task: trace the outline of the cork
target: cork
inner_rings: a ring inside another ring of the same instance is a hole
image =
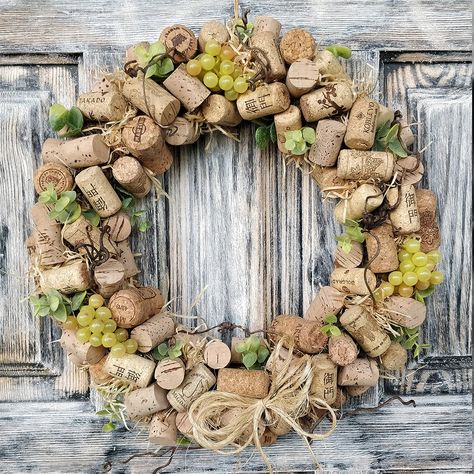
[[[424,173],[424,168],[423,164],[420,159],[417,166],[417,157],[413,155],[410,155],[404,158],[399,158],[396,162],[395,167],[395,171],[400,180],[401,184],[406,185],[412,184],[414,185],[420,182],[423,177]]]
[[[418,232],[420,229],[420,218],[419,216],[415,189],[413,185],[402,185],[398,188],[390,188],[387,194],[387,200],[390,206],[394,206],[397,202],[399,192],[401,196],[399,205],[394,210],[390,212],[390,219],[396,233],[401,234],[410,234]]]
[[[283,370],[287,361],[290,356],[290,352],[286,349],[282,347],[278,353],[276,351],[272,351],[266,363],[265,368],[266,371],[272,374],[273,372],[277,373]],[[288,373],[290,374],[294,373],[297,369],[298,361],[299,357],[294,352],[291,356],[291,360],[288,366]]]
[[[371,229],[370,233],[366,233],[366,244],[368,261],[371,262],[369,266],[370,270],[374,273],[386,273],[397,270],[399,265],[398,252],[398,248],[394,238],[392,227],[390,223],[386,223],[375,228]]]
[[[69,191],[73,189],[74,183],[74,179],[68,168],[59,163],[46,163],[37,169],[34,174],[34,185],[35,189],[38,194],[48,189],[51,184],[58,195],[65,191]]]
[[[104,75],[94,83],[90,91],[104,93],[110,92],[119,91],[119,89],[115,82],[113,82],[106,76],[108,75]]]
[[[152,379],[156,364],[154,361],[135,354],[126,354],[121,357],[113,357],[109,354],[104,366],[104,370],[111,375],[127,382],[130,382],[140,388],[144,388],[148,386]]]
[[[351,109],[354,100],[353,96],[353,92],[349,83],[341,83],[331,84],[303,95],[300,99],[300,108],[304,117],[307,122],[312,122],[333,116],[341,114]]]
[[[272,34],[275,39],[279,37],[281,29],[281,23],[276,19],[272,17],[268,16],[257,16],[254,21],[254,28],[253,33],[256,34],[264,32],[268,32]]]
[[[126,239],[130,236],[132,228],[129,216],[124,212],[121,211],[114,215],[104,220],[102,226],[104,229],[107,225],[110,228],[109,233],[111,239],[115,242],[120,242]]]
[[[109,148],[105,143],[101,135],[96,134],[65,141],[64,140],[48,139],[43,143],[42,152],[41,156],[44,163],[58,163],[73,169],[84,168],[107,163],[109,159]]]
[[[316,140],[311,146],[309,153],[309,160],[313,163],[322,166],[332,167],[336,164],[343,141],[346,130],[346,125],[338,120],[324,119],[319,121],[316,127]]]
[[[223,392],[236,394],[243,397],[262,399],[268,395],[270,384],[270,377],[265,371],[259,370],[251,370],[236,368],[223,368],[218,371],[217,382],[217,390]]]
[[[125,64],[129,62],[135,61],[139,60],[135,52],[135,49],[139,46],[140,46],[148,50],[150,46],[150,43],[146,41],[142,41],[135,44],[127,48],[125,54],[124,62]]]
[[[286,85],[292,97],[298,98],[314,89],[319,83],[321,77],[319,69],[315,63],[308,59],[298,59],[289,66],[286,77]]]
[[[273,417],[272,424],[268,425],[266,429],[270,430],[272,432],[276,435],[278,436],[282,436],[289,433],[292,429],[291,425],[288,424],[284,419],[277,415]]]
[[[311,396],[318,398],[325,401],[330,405],[336,401],[337,387],[337,365],[330,359],[328,354],[319,354],[312,357],[312,363],[313,377],[310,392]]]
[[[42,291],[45,292],[49,289],[55,289],[64,294],[71,294],[87,290],[87,289],[91,288],[91,280],[86,262],[82,261],[76,261],[76,262],[47,270],[43,271],[40,278]]]
[[[154,174],[162,174],[170,168],[173,161],[173,157],[166,144],[164,137],[164,133],[160,127],[153,122],[153,120],[146,116],[139,116],[131,120],[122,130],[122,141],[125,147],[127,147],[131,154],[139,160],[142,165],[148,169]]]
[[[406,149],[409,149],[413,144],[415,140],[414,134],[413,133],[410,127],[405,120],[401,120],[400,123],[400,128],[399,132],[398,137],[402,146]]]
[[[347,147],[358,150],[369,150],[373,147],[376,133],[376,124],[379,106],[377,102],[371,99],[365,94],[360,94],[353,104],[350,113],[345,138],[344,140]]]
[[[352,241],[351,244],[351,249],[347,254],[339,244],[336,249],[335,260],[337,266],[342,267],[347,269],[352,268],[356,268],[360,266],[362,262],[363,258],[363,247],[360,242]]]
[[[329,340],[328,349],[328,353],[330,358],[333,362],[339,366],[345,366],[350,364],[355,361],[358,355],[359,351],[358,347],[352,338],[346,333],[342,333],[338,336],[331,336]]]
[[[187,62],[195,56],[197,52],[198,44],[197,39],[192,31],[184,25],[176,24],[164,29],[160,35],[160,40],[166,46],[167,50],[171,50],[170,54],[173,60],[178,63]]]
[[[206,43],[211,39],[216,41],[220,44],[226,43],[229,39],[229,34],[226,27],[223,23],[216,20],[212,20],[205,23],[201,28],[198,39],[198,43],[200,51],[204,52]]]
[[[197,123],[189,121],[183,117],[177,117],[172,123],[172,124],[165,129],[165,141],[170,145],[177,146],[181,146],[190,144],[194,143],[199,139],[200,135],[200,128]]]
[[[371,387],[377,385],[379,377],[379,370],[376,362],[374,359],[358,358],[353,363],[343,367],[339,371],[338,380],[338,384],[342,386],[358,386]]]
[[[426,318],[426,306],[422,303],[412,298],[407,298],[399,296],[391,296],[385,300],[385,306],[386,312],[390,319],[400,326],[412,329],[421,325]]]
[[[383,367],[388,370],[400,370],[404,368],[407,362],[408,358],[408,354],[406,349],[398,342],[392,341],[389,347],[386,352],[381,355],[381,362]]]
[[[420,228],[418,234],[421,238],[421,252],[429,252],[440,247],[440,232],[436,217],[436,213],[437,199],[435,193],[426,189],[416,189],[416,195],[420,224]]]
[[[185,366],[182,360],[178,358],[174,359],[166,358],[160,361],[159,361],[156,367],[154,377],[155,375],[156,382],[160,387],[167,390],[171,390],[177,388],[183,381],[185,377]]]
[[[310,175],[316,182],[322,191],[326,188],[336,186],[345,186],[347,183],[342,179],[337,176],[337,167],[325,167],[318,165],[314,165]]]
[[[117,159],[112,166],[112,172],[115,180],[126,190],[138,198],[143,198],[151,191],[151,181],[145,172],[140,162],[131,156],[124,156]]]
[[[107,357],[104,355],[98,362],[89,366],[89,373],[91,381],[96,385],[100,385],[105,383],[111,380],[112,376],[106,372],[105,373],[104,367]]]
[[[347,401],[347,397],[343,389],[339,387],[337,388],[336,397],[336,401],[331,406],[339,410],[342,410],[343,406],[345,405]]]
[[[164,314],[159,313],[134,328],[131,332],[131,337],[137,341],[138,345],[138,350],[141,352],[148,352],[160,344],[173,336],[175,332],[175,324],[172,318]]]
[[[265,63],[266,67],[267,80],[270,82],[282,80],[286,78],[286,66],[280,51],[277,40],[271,32],[261,32],[252,35],[250,39],[250,46],[258,51],[257,56]]]
[[[238,345],[244,342],[246,338],[242,337],[237,337],[233,336],[231,340],[231,362],[237,364],[241,364],[242,362],[242,353],[238,352],[236,349]]]
[[[113,90],[108,92],[90,92],[79,95],[76,105],[85,117],[92,120],[101,122],[120,121],[124,116],[127,109],[127,102],[123,95],[117,90]]]
[[[277,114],[286,111],[290,105],[290,96],[288,90],[285,85],[279,82],[269,84],[264,84],[256,88],[256,91],[248,91],[237,98],[237,105],[239,113],[244,120],[254,120],[265,116]]]
[[[167,410],[154,414],[150,423],[149,430],[149,442],[161,446],[175,446],[176,444],[177,433],[176,418],[177,414],[174,412],[170,412]]]
[[[144,417],[147,417],[153,414],[166,409],[169,408],[169,403],[166,397],[166,391],[159,387],[157,384],[154,383],[147,387],[136,389],[125,394],[124,399],[125,408],[129,419],[134,420]]]
[[[58,222],[49,217],[49,209],[44,203],[35,203],[31,210],[35,233],[35,243],[37,252],[40,258],[40,265],[44,267],[59,264],[65,261],[64,253],[66,249],[62,242],[61,233],[62,227]]]
[[[369,357],[376,357],[384,353],[390,345],[390,338],[386,332],[381,329],[374,317],[363,308],[359,306],[353,306],[346,310],[340,318],[340,323],[357,342]]]
[[[379,127],[384,124],[388,121],[392,123],[394,119],[394,111],[391,109],[387,107],[382,104],[378,103],[379,111],[377,115],[376,127],[378,128]]]
[[[364,296],[370,294],[367,283],[370,290],[374,292],[376,285],[376,278],[374,274],[371,270],[366,270],[362,268],[347,269],[343,268],[335,268],[331,274],[331,286],[342,292]],[[364,272],[366,272],[367,284],[366,284],[364,277]]]
[[[97,364],[105,355],[106,349],[102,346],[94,347],[89,343],[81,343],[76,338],[75,331],[65,330],[61,336],[60,343],[66,353],[70,357],[74,364],[80,366]]]
[[[320,74],[325,76],[325,79],[329,81],[339,81],[344,80],[350,83],[353,81],[345,72],[343,67],[340,62],[338,58],[329,51],[325,50],[320,50],[317,54],[314,59],[316,66],[320,72]]]
[[[235,103],[230,101],[223,96],[218,94],[211,94],[204,102],[201,110],[204,116],[205,120],[209,123],[216,125],[232,127],[239,125],[242,119]]]
[[[182,434],[189,439],[193,440],[193,426],[189,418],[189,416],[187,412],[181,412],[176,414],[176,423],[178,431]]]
[[[109,258],[106,262],[95,267],[94,272],[94,280],[97,286],[97,291],[106,299],[110,298],[113,294],[122,289],[124,285],[124,267],[121,262],[113,258]]]
[[[199,107],[210,94],[210,90],[197,78],[188,74],[184,65],[181,65],[173,71],[163,83],[164,87],[181,102],[181,103],[189,113]]]
[[[110,183],[102,170],[99,166],[94,166],[83,170],[76,175],[75,182],[95,211],[103,218],[111,216],[120,210],[122,206],[122,202]]]
[[[280,51],[286,63],[291,64],[300,59],[304,59],[313,60],[316,43],[314,39],[308,31],[300,28],[292,29],[286,32],[283,36],[280,43]]]
[[[211,340],[206,344],[203,355],[205,364],[212,369],[220,369],[226,367],[231,361],[231,351],[229,347],[223,342],[219,340]]]
[[[137,108],[148,115],[160,125],[164,126],[168,125],[174,121],[178,114],[180,109],[180,102],[162,87],[149,78],[143,79],[143,76],[139,74],[136,78],[127,78],[123,86],[122,94]],[[145,96],[143,90],[145,87]]]
[[[369,213],[373,211],[381,205],[383,201],[383,194],[379,187],[369,184],[363,184],[356,189],[348,200],[342,200],[335,206],[334,213],[337,221],[342,224],[344,223],[346,219],[358,220],[362,218],[365,213]]]
[[[186,412],[193,401],[206,392],[216,383],[216,379],[212,372],[203,364],[201,363],[188,372],[184,380],[180,386],[175,389],[169,391],[167,395],[168,400],[174,409],[179,412]]]
[[[118,243],[117,242],[118,258],[124,266],[124,274],[126,279],[127,279],[136,275],[140,272],[136,264],[136,262],[127,240],[122,241]]]
[[[365,180],[372,179],[381,180],[385,182],[390,181],[394,172],[395,157],[391,152],[379,151],[342,150],[340,150],[337,166],[337,172],[339,177],[344,179],[361,180]]]
[[[317,322],[321,325],[325,325],[324,318],[329,314],[336,314],[344,307],[345,294],[330,286],[322,286],[304,314],[304,319]]]
[[[280,315],[275,318],[272,323],[271,328],[272,333],[277,333],[270,336],[272,340],[276,343],[284,336],[288,336],[294,339],[295,347],[304,353],[311,354],[320,352],[327,344],[328,338],[321,330],[321,325],[319,322],[307,320],[298,316],[286,315]],[[288,347],[287,342],[283,346]]]
[[[275,115],[274,118],[275,128],[277,136],[277,142],[278,148],[282,154],[290,154],[289,150],[286,149],[285,144],[286,139],[284,134],[289,131],[299,130],[302,126],[301,113],[298,107],[290,105],[288,109],[285,111]]]
[[[242,408],[238,407],[230,408],[223,412],[218,420],[217,424],[219,428],[223,428],[228,426],[233,423],[242,416]],[[253,428],[252,424],[247,424],[249,425],[245,426],[237,440],[237,442],[245,443],[251,436],[253,439]],[[265,426],[262,420],[260,419],[257,426],[257,436],[261,437],[265,431]]]
[[[109,302],[109,308],[112,313],[112,317],[117,323],[119,327],[130,328],[137,326],[159,312],[164,304],[164,300],[159,290],[151,287],[143,288],[129,288],[125,290],[120,290],[112,296]]]
[[[362,395],[372,388],[373,387],[367,386],[350,386],[346,388],[346,390],[347,394],[352,397],[360,396]]]

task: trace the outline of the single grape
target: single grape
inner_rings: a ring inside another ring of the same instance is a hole
[[[234,72],[235,66],[235,65],[232,61],[228,60],[223,60],[220,65],[220,71],[221,75],[230,75]]]
[[[388,280],[393,286],[397,286],[401,284],[403,280],[403,276],[402,272],[398,271],[394,271],[389,274]]]
[[[91,331],[86,327],[82,327],[76,331],[76,338],[79,342],[83,343],[87,343],[89,340],[91,335]]]
[[[434,270],[436,265],[433,262],[429,261],[428,262],[425,266],[425,268],[429,270],[431,273]]]
[[[67,318],[62,327],[66,330],[77,330],[79,327],[77,320],[75,316],[67,316]]]
[[[398,290],[398,294],[403,297],[411,297],[414,291],[412,286],[408,286],[403,283],[399,285]]]
[[[442,272],[438,271],[435,271],[431,273],[430,283],[434,285],[438,285],[442,283],[444,279],[444,275]]]
[[[134,339],[129,339],[125,341],[124,344],[126,351],[128,354],[132,354],[136,352],[138,348],[138,344],[136,340]]]
[[[384,297],[384,295],[383,290],[379,287],[373,291],[373,295],[376,301],[380,302],[383,301]]]
[[[224,75],[220,77],[219,81],[219,85],[222,90],[227,91],[231,90],[233,87],[233,81],[234,83],[232,76],[228,75]]]
[[[407,260],[400,262],[399,269],[402,273],[411,272],[415,269],[415,266],[411,260]]]
[[[124,344],[119,342],[118,342],[111,347],[110,352],[112,357],[123,357],[126,353],[126,349]]]
[[[212,56],[218,56],[221,52],[221,46],[216,40],[212,39],[208,41],[207,40],[205,47],[205,53],[206,53]]]
[[[94,347],[98,347],[102,345],[102,335],[97,333],[92,333],[89,339],[89,343]]]
[[[129,335],[127,329],[123,328],[117,328],[115,332],[116,338],[117,336],[117,341],[121,343],[127,340]]]
[[[104,328],[104,322],[101,320],[96,318],[90,323],[89,327],[92,333],[96,333],[99,334],[103,332]]]
[[[186,70],[189,75],[194,76],[198,76],[202,69],[201,62],[195,59],[191,59],[186,65]]]
[[[248,89],[249,85],[246,79],[242,76],[238,76],[234,81],[234,90],[240,94],[245,93]]]
[[[440,263],[442,256],[441,252],[438,250],[435,250],[428,252],[427,256],[430,261],[435,264],[436,264]]]
[[[394,285],[389,282],[384,281],[380,284],[379,288],[382,290],[384,298],[387,297],[392,296],[394,292]]]
[[[91,315],[93,317],[95,317],[95,308],[89,305],[85,305],[80,308],[80,313],[83,313]]]
[[[89,306],[90,306],[95,309],[99,308],[99,307],[103,306],[104,302],[104,298],[99,294],[93,294],[89,299]]]
[[[103,329],[104,333],[112,333],[116,330],[117,326],[117,324],[114,320],[110,319],[104,322],[104,327]]]
[[[425,253],[421,252],[418,252],[414,253],[411,259],[415,266],[420,267],[424,267],[428,262],[428,257]]]
[[[104,321],[110,318],[111,318],[112,314],[110,309],[106,307],[101,307],[96,310],[96,317],[101,320]]]
[[[216,61],[214,57],[208,54],[203,54],[200,58],[199,60],[203,69],[207,71],[208,71],[212,70],[215,65]]]
[[[409,239],[404,242],[403,247],[405,250],[412,254],[420,251],[420,243],[418,240],[414,239]]]
[[[404,283],[408,286],[414,286],[418,281],[418,277],[416,273],[412,271],[408,271],[410,272],[406,272],[403,276],[403,283]]]
[[[91,314],[87,313],[85,313],[81,311],[78,315],[77,318],[77,324],[78,322],[79,326],[86,327],[90,325],[94,318]]]
[[[398,258],[400,262],[411,259],[411,254],[407,251],[403,249],[401,250],[400,250],[398,254]]]
[[[418,280],[422,282],[429,282],[431,275],[431,271],[425,266],[423,267],[417,267],[415,270],[416,273],[418,277]]]
[[[114,333],[112,332],[106,332],[102,337],[102,345],[107,348],[110,348],[117,343],[117,339]]]
[[[225,91],[225,94],[224,94],[227,100],[232,101],[238,100],[237,99],[239,94],[233,89],[231,90]]]
[[[218,77],[217,76],[214,72],[208,72],[204,75],[203,82],[205,86],[211,89],[217,86],[219,81]]]
[[[222,59],[231,60],[235,57],[236,54],[234,50],[228,45],[223,45],[221,48],[221,52],[220,54]]]
[[[416,289],[421,290],[425,290],[429,288],[430,286],[430,282],[428,281],[423,281],[419,280],[416,285],[415,284]]]
[[[235,67],[234,71],[232,75],[233,79],[235,79],[240,76],[242,75],[243,71],[239,66],[235,66]]]
[[[216,61],[214,66],[212,70],[218,77],[221,75],[220,70],[221,60],[218,58],[216,58]]]

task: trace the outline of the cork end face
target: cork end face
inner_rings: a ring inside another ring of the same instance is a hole
[[[91,138],[92,145],[91,143],[92,152],[97,158],[102,165],[108,162],[110,153],[110,150],[106,143],[101,135],[93,135]]]

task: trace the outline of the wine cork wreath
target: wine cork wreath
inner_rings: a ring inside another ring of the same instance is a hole
[[[90,371],[91,386],[105,399],[105,409],[98,413],[109,418],[103,429],[108,432],[127,419],[148,427],[150,443],[175,447],[191,442],[216,451],[231,447],[234,453],[253,443],[272,470],[263,448],[292,430],[307,439],[316,440],[330,436],[347,397],[358,396],[378,384],[380,377],[405,367],[411,350],[416,358],[428,345],[418,342],[419,327],[426,318],[425,300],[444,279],[438,270],[440,233],[436,218],[436,195],[418,186],[424,171],[420,155],[410,151],[414,136],[399,112],[370,97],[368,84],[354,82],[345,71],[344,61],[351,56],[350,48],[340,45],[323,46],[310,32],[299,28],[283,33],[277,18],[258,16],[253,24],[238,15],[224,24],[214,20],[205,23],[197,36],[187,26],[176,24],[165,29],[155,43],[139,43],[126,50],[123,70],[108,73],[69,110],[57,104],[50,110],[50,123],[63,139],[47,139],[42,146],[42,164],[34,173],[34,186],[39,196],[32,210],[33,232],[27,244],[37,291],[30,297],[35,315],[52,317],[62,328],[61,344],[73,363]],[[174,147],[192,144],[203,134],[220,132],[232,139],[240,122],[259,120],[256,138],[259,148],[274,140],[287,162],[308,170],[326,199],[339,199],[334,211],[336,221],[342,225],[329,284],[320,288],[304,315],[276,314],[271,325],[254,334],[227,322],[219,326],[222,331],[244,330],[233,337],[231,346],[209,336],[207,329],[194,330],[169,311],[165,297],[158,288],[142,287],[137,280],[139,269],[128,240],[136,229],[146,231],[148,226],[135,206],[138,199],[160,191],[159,177],[172,166]],[[310,427],[327,416],[331,423],[326,432],[314,434]]]

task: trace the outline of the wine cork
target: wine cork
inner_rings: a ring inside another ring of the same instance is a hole
[[[223,96],[218,94],[211,94],[204,102],[201,110],[206,121],[209,123],[216,125],[232,127],[239,125],[242,119],[235,103],[228,100]]]
[[[347,254],[339,244],[336,249],[335,260],[336,264],[340,267],[346,268],[346,269],[359,267],[361,265],[363,258],[363,248],[361,242],[352,241],[350,250]]]
[[[170,145],[177,146],[181,146],[190,144],[194,143],[199,139],[200,135],[200,128],[197,123],[189,121],[183,117],[177,117],[172,123],[172,124],[165,129],[165,141]]]
[[[134,78],[127,78],[123,86],[122,93],[134,106],[150,116],[157,123],[163,126],[169,125],[174,121],[178,114],[180,109],[180,101],[163,88],[157,84],[150,78],[143,79],[143,75],[139,75]]]
[[[402,120],[400,123],[400,128],[399,132],[398,137],[403,148],[408,149],[412,146],[415,140],[414,134],[413,133],[410,127],[407,123],[406,121]]]
[[[151,181],[145,172],[140,162],[131,156],[123,156],[115,161],[112,168],[112,172],[115,180],[125,189],[138,198],[142,198],[150,192],[151,188]]]
[[[336,401],[337,387],[337,365],[329,358],[328,354],[319,354],[312,357],[312,363],[313,377],[311,385],[310,393],[312,397],[315,397],[325,401],[330,405]]]
[[[125,290],[120,290],[112,296],[109,302],[109,308],[112,312],[112,317],[117,323],[119,327],[130,328],[137,326],[145,321],[155,314],[159,313],[164,304],[164,300],[160,291],[155,288],[148,287],[144,288],[129,288]]]
[[[367,259],[370,263],[369,268],[374,273],[386,273],[397,270],[399,265],[398,252],[398,248],[394,238],[392,227],[390,223],[386,223],[373,229],[366,236]]]
[[[320,288],[319,292],[314,298],[304,315],[304,319],[318,322],[321,326],[325,324],[324,319],[328,314],[336,314],[343,308],[346,295],[343,293],[330,286],[325,286]]]
[[[160,35],[160,41],[166,46],[167,50],[170,50],[170,55],[175,62],[179,63],[188,61],[196,55],[198,46],[197,39],[192,31],[184,25],[176,24],[164,29]]]
[[[119,91],[119,89],[115,81],[110,79],[110,76],[106,75],[104,75],[93,84],[91,91],[95,92],[106,93],[110,92]]]
[[[277,439],[277,435],[272,431],[268,428],[265,428],[264,432],[263,433],[259,438],[259,443],[260,441],[261,446],[270,446],[276,443]]]
[[[291,425],[287,423],[284,419],[277,415],[272,417],[271,424],[267,425],[267,429],[274,433],[277,436],[282,436],[289,433],[292,429]]]
[[[259,370],[251,370],[235,368],[223,368],[218,371],[217,382],[217,390],[223,392],[236,394],[240,396],[259,399],[263,399],[268,395],[270,384],[270,377],[265,371]]]
[[[91,288],[91,280],[88,268],[86,262],[80,261],[47,270],[43,271],[40,278],[41,282],[41,287],[44,293],[45,292],[50,289],[55,289],[64,294],[71,294],[87,290],[87,289]]]
[[[420,182],[423,177],[424,173],[424,167],[422,162],[417,160],[417,157],[413,155],[406,156],[408,157],[398,159],[395,164],[395,170],[400,181],[402,185],[416,184]]]
[[[250,41],[250,47],[257,51],[257,55],[265,64],[266,79],[270,82],[282,80],[286,78],[286,66],[281,54],[280,49],[278,46],[277,40],[271,32],[262,32],[260,33],[252,34]]]
[[[124,274],[126,279],[137,275],[140,271],[137,266],[134,256],[130,248],[128,241],[126,240],[117,243],[117,247],[118,253],[117,257],[124,266]]]
[[[99,165],[107,163],[109,159],[109,148],[104,141],[101,135],[96,134],[65,141],[53,139],[48,139],[43,143],[42,152],[42,159],[44,163],[59,163],[70,168],[76,169]]]
[[[345,311],[339,320],[342,325],[347,331],[357,342],[364,351],[371,357],[376,357],[384,353],[390,345],[390,338],[386,332],[381,329],[374,317],[363,308],[359,306],[353,306]]]
[[[237,421],[242,415],[242,408],[238,407],[230,408],[223,412],[219,418],[217,424],[219,428],[223,428],[237,422]],[[245,443],[251,436],[253,440],[253,427],[252,423],[247,425],[241,426],[241,432],[236,441],[241,443]],[[260,438],[263,434],[265,430],[265,426],[262,420],[260,419],[257,426],[257,436]]]
[[[181,102],[182,105],[190,112],[199,107],[210,94],[210,90],[197,78],[188,74],[184,65],[181,65],[173,71],[163,83],[164,87]]]
[[[162,411],[153,415],[149,428],[149,436],[148,438],[151,443],[162,446],[175,446],[177,439],[176,412]]]
[[[391,109],[387,107],[382,104],[378,103],[379,111],[377,115],[376,127],[378,128],[382,125],[388,122],[392,123],[394,119],[394,111]]]
[[[289,66],[286,77],[286,85],[292,97],[298,98],[314,89],[319,83],[321,77],[319,68],[317,66],[314,62],[308,59],[298,59]]]
[[[304,59],[313,60],[316,43],[314,39],[310,33],[304,29],[296,28],[297,29],[292,29],[286,32],[283,36],[280,43],[280,51],[286,63],[291,64],[300,59]]]
[[[376,278],[374,274],[371,270],[366,270],[362,268],[347,269],[343,268],[335,268],[331,274],[331,286],[342,292],[365,296],[366,295],[370,294],[369,288],[374,292],[376,285]],[[367,285],[365,281],[364,273],[366,273]]]
[[[253,33],[256,34],[264,32],[268,32],[272,34],[275,38],[279,37],[281,29],[281,23],[276,19],[272,17],[268,16],[257,16],[254,21],[254,28]]]
[[[46,163],[37,169],[34,174],[34,185],[35,189],[38,194],[48,189],[49,185],[52,185],[55,191],[58,195],[65,191],[69,191],[73,189],[74,183],[74,179],[68,168],[58,163]]]
[[[436,217],[436,211],[437,199],[435,193],[426,189],[416,189],[416,195],[420,224],[420,228],[418,233],[421,238],[421,252],[429,252],[436,249],[440,246],[440,232]]]
[[[376,124],[378,112],[378,103],[370,98],[365,94],[360,94],[352,106],[349,117],[346,134],[344,139],[345,143],[349,148],[359,150],[370,150],[374,144],[376,129]]]
[[[358,358],[351,364],[342,367],[339,371],[338,380],[338,384],[342,386],[358,386],[371,387],[377,385],[379,377],[379,370],[376,362],[374,359]]]
[[[131,46],[126,49],[124,62],[125,64],[129,62],[136,61],[138,60],[138,58],[135,51],[137,47],[142,47],[146,49],[147,51],[150,47],[150,43],[146,41],[142,41],[135,44]]]
[[[90,378],[93,384],[98,385],[104,384],[112,379],[112,376],[105,371],[104,367],[107,357],[104,355],[97,363],[90,365],[88,369],[89,371]]]
[[[83,343],[78,341],[75,334],[75,331],[65,330],[61,336],[60,343],[63,348],[74,364],[78,366],[97,364],[104,356],[106,351],[103,346],[94,347],[89,343]]]
[[[229,39],[229,35],[228,31],[226,27],[223,23],[216,20],[212,20],[205,23],[201,28],[198,39],[198,43],[200,51],[204,52],[206,43],[210,40],[214,40],[221,44],[226,43]]]
[[[290,153],[285,146],[285,133],[289,131],[299,130],[302,126],[301,113],[298,107],[290,105],[288,109],[285,111],[275,115],[274,118],[275,128],[277,136],[277,144],[279,149],[281,153],[286,154]]]
[[[139,116],[131,120],[122,130],[122,143],[127,147],[131,154],[137,158],[143,166],[147,168],[155,174],[161,174],[168,170],[171,166],[173,161],[173,157],[166,144],[163,133],[161,128],[153,122],[153,120],[146,116]]]
[[[412,298],[407,298],[399,296],[391,296],[385,300],[384,304],[386,313],[390,320],[403,327],[411,329],[415,328],[421,325],[426,318],[426,305]]]
[[[148,352],[163,342],[172,337],[175,332],[175,324],[172,318],[164,314],[157,314],[136,327],[131,332],[131,337],[137,341],[138,345],[138,350],[141,352]]]
[[[344,179],[359,180],[375,179],[387,182],[392,178],[394,171],[395,157],[391,152],[377,151],[340,150],[337,166],[337,172],[339,177]]]
[[[400,198],[398,206],[390,212],[390,219],[396,233],[401,234],[409,234],[418,232],[420,229],[420,218],[419,216],[415,189],[413,185],[402,185],[398,188],[390,188],[387,194],[387,200],[390,206],[395,206],[398,200],[399,195],[400,193]]]
[[[337,167],[325,167],[318,165],[314,165],[310,175],[316,182],[323,192],[325,188],[332,187],[344,187],[347,183],[342,179],[337,176]]]
[[[107,226],[110,228],[109,233],[111,240],[115,242],[120,242],[126,239],[130,236],[132,228],[129,216],[124,212],[118,212],[118,213],[104,220],[103,225],[103,229]]]
[[[407,362],[408,358],[408,354],[406,349],[398,342],[392,341],[389,347],[386,352],[381,355],[381,362],[383,367],[388,370],[400,370],[404,368]]]
[[[44,267],[59,264],[65,262],[64,252],[67,250],[62,242],[61,233],[62,227],[58,222],[49,217],[49,209],[44,203],[37,203],[33,205],[31,213],[34,225],[35,235],[35,243],[40,260],[40,265]]]
[[[182,360],[178,358],[174,359],[167,358],[158,362],[155,371],[155,375],[156,383],[162,388],[167,390],[171,390],[177,388],[183,381],[185,377],[185,366]]]
[[[330,358],[333,362],[339,366],[345,366],[350,364],[355,361],[358,355],[359,350],[356,344],[353,340],[347,333],[342,333],[338,336],[331,336],[329,340],[328,349],[328,353]]]
[[[229,347],[223,342],[219,340],[212,340],[207,343],[203,353],[204,361],[209,368],[214,369],[220,369],[225,367],[230,364],[231,358],[231,351]]]
[[[277,114],[286,111],[290,105],[290,96],[288,90],[284,84],[277,82],[270,84],[264,84],[256,88],[256,91],[248,91],[237,98],[237,107],[241,117],[245,120],[254,120],[269,115]]]
[[[131,383],[141,388],[147,387],[150,383],[152,379],[156,364],[154,361],[134,354],[126,354],[121,357],[113,357],[109,353],[103,369],[112,376]]]
[[[92,120],[102,122],[119,121],[124,117],[127,107],[127,102],[122,94],[117,89],[109,92],[90,92],[82,94],[78,97],[76,105],[85,117]]]
[[[318,165],[331,167],[336,164],[346,131],[346,124],[336,120],[325,119],[319,121],[316,127],[316,140],[311,146],[309,153],[309,161]]]
[[[182,434],[189,439],[193,440],[193,426],[189,418],[189,416],[187,412],[181,412],[176,414],[176,423],[178,431]]]
[[[283,347],[278,351],[272,351],[267,361],[265,366],[265,370],[272,374],[280,372],[285,368],[285,365],[288,360],[290,356],[290,352]],[[298,368],[299,357],[293,353],[291,355],[291,360],[288,365],[288,374],[294,373]]]
[[[111,297],[115,293],[123,288],[124,282],[124,267],[122,263],[113,258],[109,258],[106,262],[95,267],[94,272],[94,280],[97,285],[97,290],[101,296],[107,299]]]
[[[338,386],[336,393],[336,400],[332,405],[335,409],[342,410],[343,407],[347,401],[347,397],[343,389],[339,387]]]
[[[203,364],[201,363],[188,372],[184,380],[180,386],[175,389],[169,391],[167,395],[168,400],[173,408],[177,411],[182,412],[186,411],[192,403],[194,401],[207,391],[216,383],[216,379],[212,372]]]
[[[318,52],[314,59],[314,61],[321,75],[326,77],[324,78],[329,81],[346,81],[350,83],[353,81],[346,73],[338,58],[328,50],[323,50]]]
[[[369,213],[373,211],[381,205],[383,201],[383,194],[378,187],[370,184],[363,184],[354,191],[349,199],[340,201],[336,206],[334,210],[334,214],[337,221],[342,224],[344,223],[346,219],[357,220],[361,219],[365,213]]]
[[[125,394],[124,399],[125,408],[129,419],[134,420],[144,417],[147,417],[153,414],[166,409],[170,406],[166,396],[166,391],[159,387],[157,384],[154,383],[147,387],[134,390]]]
[[[350,387],[346,387],[347,394],[352,397],[360,396],[362,395],[372,388],[373,387],[367,386],[348,386]]]
[[[339,115],[349,110],[352,106],[354,100],[351,86],[347,83],[338,83],[325,86],[303,95],[300,100],[300,108],[304,117],[307,122],[313,122],[336,115]]]
[[[282,337],[286,336],[294,339],[295,347],[304,353],[311,354],[318,353],[326,346],[328,339],[326,335],[321,330],[321,323],[314,321],[309,321],[298,316],[286,315],[280,315],[275,318],[272,323],[271,328],[272,333],[271,338],[276,344]],[[288,348],[288,342],[283,345]]]

